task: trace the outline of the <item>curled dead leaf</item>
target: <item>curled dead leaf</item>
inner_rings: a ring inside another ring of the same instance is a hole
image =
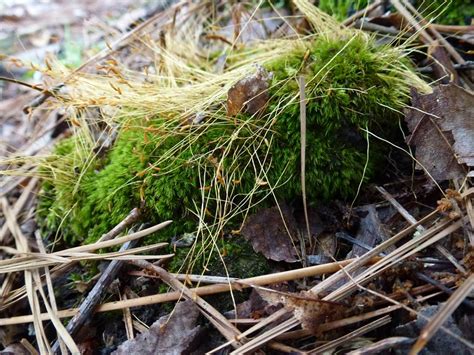
[[[240,113],[246,113],[252,115],[259,113],[267,106],[269,95],[268,96],[269,81],[273,75],[267,72],[263,67],[257,65],[257,70],[255,74],[246,77],[240,80],[229,89],[227,100],[227,115],[231,117],[235,116]]]

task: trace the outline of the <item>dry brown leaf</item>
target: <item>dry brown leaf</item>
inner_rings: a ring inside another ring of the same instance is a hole
[[[245,113],[253,115],[261,111],[266,107],[269,97],[268,93],[269,81],[271,78],[271,73],[269,73],[261,66],[257,65],[257,70],[255,74],[246,77],[240,80],[229,89],[227,101],[227,115],[231,117],[235,116],[240,113]]]
[[[448,85],[440,85],[434,88],[433,93],[425,95],[421,95],[413,90],[412,95],[412,107],[406,111],[406,120],[411,133],[408,139],[408,143],[416,147],[416,158],[434,179],[438,181],[464,177],[467,171],[465,165],[470,167],[474,166],[474,95],[458,86],[450,84]]]
[[[280,207],[282,215],[277,207],[263,209],[248,218],[241,231],[242,235],[252,244],[254,250],[263,254],[266,258],[277,261],[296,262],[298,259],[292,239],[297,233],[296,222],[288,206],[282,204]],[[282,214],[285,221],[283,224]],[[288,229],[285,228],[285,224]]]
[[[118,347],[114,354],[118,355],[141,354],[139,355],[158,354],[177,354],[188,353],[196,348],[196,344],[202,329],[197,323],[199,315],[199,308],[190,300],[178,303],[171,316],[166,316],[162,317],[152,325],[148,331],[139,335],[135,338],[125,342]]]
[[[327,322],[342,318],[346,315],[347,307],[341,304],[322,300],[310,292],[303,291],[299,293],[286,293],[262,288],[258,288],[257,291],[264,300],[273,305],[281,304],[287,309],[293,312],[293,316],[301,322],[303,329],[307,329],[314,333],[317,332],[319,326]]]

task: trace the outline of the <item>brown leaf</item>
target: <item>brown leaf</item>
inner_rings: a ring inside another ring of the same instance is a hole
[[[298,261],[297,255],[291,238],[297,235],[296,222],[288,206],[281,204],[282,216],[277,207],[263,209],[248,218],[242,229],[241,233],[252,245],[254,250],[263,254],[266,258],[277,261],[295,262]],[[284,227],[286,223],[288,230]],[[285,222],[283,223],[282,214]],[[291,235],[287,234],[289,230]]]
[[[322,300],[310,292],[303,291],[299,293],[286,293],[262,288],[258,288],[257,291],[263,299],[271,304],[281,304],[288,310],[293,312],[293,316],[301,322],[303,328],[313,332],[317,332],[319,325],[331,321],[342,318],[346,315],[348,308],[344,305],[337,303]]]
[[[188,353],[196,348],[196,342],[201,332],[201,327],[196,325],[199,314],[199,310],[192,301],[185,301],[177,304],[175,309],[171,316],[164,316],[154,323],[147,332],[140,334],[135,338],[127,341],[120,345],[114,354],[118,355],[141,354],[139,355],[156,354],[177,354]]]
[[[374,204],[370,204],[368,205],[362,206],[357,210],[362,213],[367,213],[364,217],[360,219],[360,225],[356,237],[356,239],[366,246],[373,247],[383,241],[387,240],[388,237],[383,225],[379,218],[378,213]],[[362,246],[354,244],[352,249],[347,258],[359,257],[366,253],[369,250]]]
[[[261,66],[257,65],[257,72],[240,80],[229,89],[227,101],[227,115],[232,117],[240,113],[245,113],[253,115],[261,111],[266,107],[269,97],[268,93],[269,81],[271,78],[271,73],[269,73]]]
[[[474,95],[467,91],[453,84],[441,85],[434,88],[433,93],[425,95],[421,95],[413,90],[412,95],[412,107],[406,111],[406,120],[411,133],[408,139],[408,143],[416,147],[416,158],[427,170],[435,180],[444,180],[464,177],[467,170],[463,163],[470,167],[474,166]]]

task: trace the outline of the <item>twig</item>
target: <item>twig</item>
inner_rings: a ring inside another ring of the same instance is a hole
[[[427,275],[421,272],[418,272],[415,274],[417,278],[430,284],[434,286],[449,295],[453,294],[454,291],[447,287],[445,285],[438,281],[433,279]],[[468,307],[472,310],[474,310],[474,303],[471,301],[467,299],[466,298],[463,302],[464,305]]]
[[[337,329],[358,323],[376,317],[382,316],[386,314],[391,313],[402,308],[398,305],[392,305],[377,310],[346,318],[326,323],[324,323],[317,327],[316,332],[325,332]],[[307,329],[300,329],[290,332],[288,332],[277,337],[275,339],[280,341],[287,340],[298,339],[313,334]]]
[[[78,312],[69,322],[66,328],[70,335],[74,337],[81,328],[91,317],[94,309],[99,302],[102,295],[107,289],[112,281],[115,279],[119,271],[123,265],[123,261],[117,260],[111,261],[87,296],[80,305]],[[130,241],[122,245],[119,251],[124,251],[132,247],[137,241]],[[60,345],[57,339],[52,348],[54,354],[58,351]]]
[[[299,324],[299,321],[292,317],[283,322],[263,333],[263,334],[252,339],[239,348],[229,354],[234,355],[248,353],[264,344],[270,340],[282,334],[288,330],[293,328]]]
[[[440,32],[455,33],[453,34],[464,33],[473,32],[474,30],[474,25],[461,26],[455,25],[446,25],[436,24],[432,23],[431,26]]]
[[[22,338],[20,341],[20,342],[26,349],[29,353],[31,355],[40,355],[34,347],[26,338]]]
[[[128,341],[135,338],[133,328],[133,320],[132,320],[130,308],[125,308],[121,311],[123,311],[123,319],[126,331]],[[122,296],[121,294],[121,300],[123,299],[127,300],[127,296],[125,292]],[[119,290],[119,294],[120,296],[120,292]]]
[[[31,84],[17,79],[0,76],[0,81],[4,81],[8,82],[27,87],[33,90],[40,91],[43,95],[47,95],[51,96],[52,94],[47,90],[34,84]]]
[[[401,37],[408,38],[409,36],[408,34],[400,32],[399,30],[391,27],[388,27],[372,23],[363,20],[359,20],[357,21],[356,21],[355,25],[362,30],[384,34],[393,35],[397,37]]]
[[[97,241],[97,242],[101,242],[113,239],[117,236],[128,227],[139,220],[141,217],[141,210],[138,208],[133,208],[131,212],[127,215],[127,217],[118,224],[111,230],[105,234],[100,237]]]
[[[378,354],[385,353],[385,351],[394,347],[397,346],[397,347],[406,345],[410,345],[415,341],[411,338],[407,337],[390,337],[371,344],[353,351],[346,354],[349,355],[365,355]]]
[[[474,61],[466,61],[465,63],[459,64],[453,64],[454,69],[461,71],[465,71],[474,70]],[[433,72],[433,68],[430,66],[425,66],[427,67],[422,67],[417,69],[417,70],[419,73],[428,74]]]

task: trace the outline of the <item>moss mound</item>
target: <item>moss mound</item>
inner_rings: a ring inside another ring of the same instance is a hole
[[[250,116],[242,113],[234,117],[227,117],[222,102],[215,102],[210,115],[202,123],[183,128],[182,123],[161,115],[150,117],[131,117],[122,126],[113,147],[104,157],[89,156],[82,136],[76,135],[60,143],[45,170],[51,172],[51,179],[44,184],[39,211],[44,226],[51,230],[59,228],[70,243],[95,240],[123,219],[133,207],[144,204],[149,222],[172,219],[176,222],[154,239],[169,241],[171,237],[196,230],[199,248],[220,249],[215,240],[226,230],[239,229],[244,215],[263,203],[277,199],[292,199],[301,195],[300,176],[300,122],[298,77],[303,76],[306,82],[307,112],[307,141],[306,184],[310,201],[354,197],[360,179],[368,180],[381,165],[376,153],[367,161],[366,129],[390,136],[398,123],[397,110],[403,106],[409,87],[405,77],[408,63],[397,49],[377,46],[373,40],[363,35],[334,37],[322,36],[314,40],[302,42],[287,52],[263,63],[264,68],[273,74],[270,84],[268,106],[263,114]],[[258,59],[259,51],[241,52],[229,57],[233,70],[238,70],[254,56]]]

